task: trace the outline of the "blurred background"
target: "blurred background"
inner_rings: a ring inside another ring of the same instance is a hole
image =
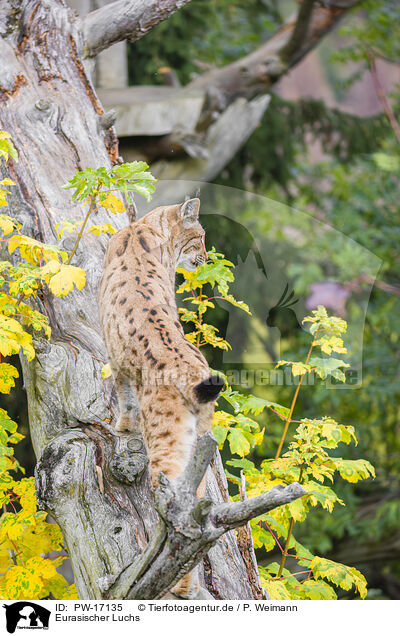
[[[236,296],[247,302],[254,314],[253,321],[236,321],[221,302],[210,319],[232,341],[236,359],[209,352],[213,368],[240,369],[273,366],[280,358],[304,360],[310,342],[300,320],[320,303],[349,322],[348,346],[357,378],[339,391],[322,384],[302,389],[296,409],[296,417],[328,415],[356,429],[360,445],[342,450],[343,457],[368,459],[376,468],[376,479],[353,484],[338,482],[336,491],[346,504],[330,515],[315,508],[295,536],[314,553],[360,568],[369,583],[368,599],[400,599],[400,434],[399,417],[400,329],[399,218],[400,136],[400,9],[396,0],[359,2],[303,55],[301,61],[266,85],[230,86],[230,98],[217,88],[205,90],[200,78],[247,56],[268,42],[299,6],[290,0],[194,0],[137,42],[118,44],[98,56],[92,75],[104,107],[114,109],[123,160],[145,159],[162,182],[156,194],[162,201],[181,199],[185,189],[175,182],[210,181],[217,185],[200,190],[209,249],[213,245],[238,266]],[[282,424],[270,415],[264,415],[265,437],[253,461],[272,456],[281,435]],[[28,436],[25,394],[22,385],[7,398],[6,408]],[[293,386],[243,386],[258,395],[286,405],[291,401]],[[20,462],[32,473],[34,460],[28,438],[18,446]],[[105,2],[70,0],[70,5],[82,15]],[[216,105],[207,109],[209,121],[203,117],[205,100]],[[221,134],[221,112],[227,119]],[[258,554],[261,565],[266,560],[265,552]]]

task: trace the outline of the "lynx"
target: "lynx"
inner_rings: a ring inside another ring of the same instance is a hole
[[[179,205],[158,207],[113,236],[108,245],[99,291],[100,319],[118,396],[120,413],[116,426],[117,431],[141,431],[147,449],[151,482],[156,486],[158,474],[162,472],[173,481],[183,472],[193,452],[197,437],[210,429],[215,401],[224,384],[221,376],[212,376],[203,354],[186,339],[178,315],[175,297],[175,275],[178,265],[191,272],[207,260],[204,238],[205,233],[198,219],[200,201],[196,198]],[[189,573],[174,587],[173,593],[190,598],[196,592],[197,582],[195,574]],[[204,482],[197,491],[200,497],[204,492]]]

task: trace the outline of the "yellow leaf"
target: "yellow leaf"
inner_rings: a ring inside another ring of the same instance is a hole
[[[115,234],[116,230],[111,224],[107,223],[108,224],[97,225],[93,225],[88,229],[88,233],[89,232],[98,237],[100,233],[106,233]]]
[[[365,598],[367,591],[367,583],[365,577],[355,568],[320,557],[315,556],[309,567],[311,568],[315,579],[324,578],[345,590],[350,590],[353,585],[357,588],[361,598]]]
[[[291,600],[292,597],[289,591],[286,587],[284,581],[268,579],[262,577],[262,582],[263,586],[267,591],[272,601],[273,600]]]
[[[31,346],[32,338],[29,334],[25,332],[19,322],[12,318],[3,314],[0,314],[0,353],[5,356],[8,356],[19,352],[21,346],[29,359],[34,358],[34,351],[32,356],[28,357],[34,349]]]
[[[36,556],[31,558],[27,561],[26,566],[34,575],[41,578],[45,582],[57,574],[56,567],[62,564],[62,559],[57,559],[50,561],[49,559],[43,558],[40,556]]]
[[[75,600],[79,598],[75,584],[66,587],[65,588],[64,592],[60,593],[58,597],[61,600]]]
[[[15,185],[15,182],[8,178],[6,178],[0,181],[0,185]]]
[[[353,460],[345,460],[341,458],[334,458],[333,461],[342,478],[352,483],[356,483],[360,480],[371,477],[375,478],[375,471],[373,466],[368,461],[363,459]]]
[[[10,233],[18,226],[21,226],[14,219],[6,215],[2,214],[0,214],[0,228],[2,231],[4,236]]]
[[[108,363],[101,368],[101,378],[104,379],[111,377],[112,373],[110,364]]]
[[[11,388],[15,386],[14,378],[19,377],[18,371],[15,367],[7,363],[0,363],[0,393],[9,393]]]
[[[118,197],[111,193],[101,194],[99,196],[100,205],[106,209],[113,213],[121,213],[125,211],[125,208],[122,202]]]
[[[8,548],[7,550],[3,543],[0,549],[0,575],[4,574],[9,568],[13,563],[11,559],[10,553]]]
[[[28,361],[32,360],[35,356],[35,351],[32,344],[32,336],[23,330],[23,333],[17,336],[17,339]]]
[[[22,235],[13,235],[8,242],[8,249],[10,254],[19,247],[21,256],[23,258],[33,265],[38,265],[42,262],[48,262],[49,260],[61,258],[64,263],[67,260],[68,256],[66,252],[54,245],[46,244],[40,242],[32,238]]]
[[[49,282],[50,278],[60,270],[60,264],[58,260],[51,259],[45,266],[43,266],[40,270],[41,278],[47,283]]]
[[[215,411],[213,417],[212,421],[212,425],[215,426],[217,425],[223,427],[228,427],[233,423],[237,422],[237,418],[234,416],[224,411]]]
[[[48,285],[54,295],[60,297],[64,296],[73,290],[74,284],[79,291],[84,287],[86,280],[85,273],[83,269],[74,266],[62,264],[58,273],[50,278]]]
[[[5,590],[8,595],[7,598],[18,600],[33,599],[38,598],[43,588],[43,582],[40,577],[29,569],[22,566],[17,565],[10,568],[5,575]]]
[[[76,231],[82,224],[81,220],[76,222],[74,221],[69,220],[71,219],[64,219],[64,220],[57,224],[56,225],[57,234],[59,238],[61,238],[65,232],[72,233]]]

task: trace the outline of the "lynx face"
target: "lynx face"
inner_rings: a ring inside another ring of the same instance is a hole
[[[199,222],[199,212],[200,202],[198,198],[186,201],[177,210],[177,225],[173,232],[174,236],[176,267],[180,266],[189,271],[193,271],[207,260],[207,254],[205,246],[205,234],[204,230]]]
[[[207,252],[205,246],[205,233],[199,222],[196,222],[191,228],[183,232],[182,240],[177,261],[177,267],[181,267],[188,271],[193,271],[207,261]]]

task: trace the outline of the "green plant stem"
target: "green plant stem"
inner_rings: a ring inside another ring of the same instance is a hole
[[[294,523],[293,516],[290,521],[288,532],[284,548],[278,573],[277,578],[280,579],[283,570],[287,555],[290,541],[292,534]],[[300,469],[299,477],[298,481],[300,484],[303,476],[304,463]]]
[[[293,413],[297,400],[300,388],[305,374],[300,376],[298,384],[294,395],[291,404],[289,413],[285,421],[285,424],[281,439],[274,459],[278,459],[281,453],[282,449],[292,418]],[[308,364],[316,338],[318,330],[314,335],[314,337],[309,349],[306,359],[305,364]]]
[[[88,220],[91,214],[95,210],[96,196],[94,193],[91,197],[89,209],[84,220],[77,237],[76,241],[67,261],[66,264],[69,265],[76,251],[83,234],[83,231]]]
[[[291,518],[289,526],[288,533],[284,548],[278,573],[277,578],[278,580],[281,577],[284,566],[286,560],[287,554],[289,548],[289,544],[294,524],[294,520],[295,519]]]
[[[202,322],[202,316],[199,309],[199,305],[198,307],[198,324],[200,327],[201,328]],[[200,348],[201,344],[201,330],[200,331],[197,336],[197,347]],[[202,295],[203,297],[202,291],[202,287],[200,288],[199,297],[200,301],[202,301]]]

